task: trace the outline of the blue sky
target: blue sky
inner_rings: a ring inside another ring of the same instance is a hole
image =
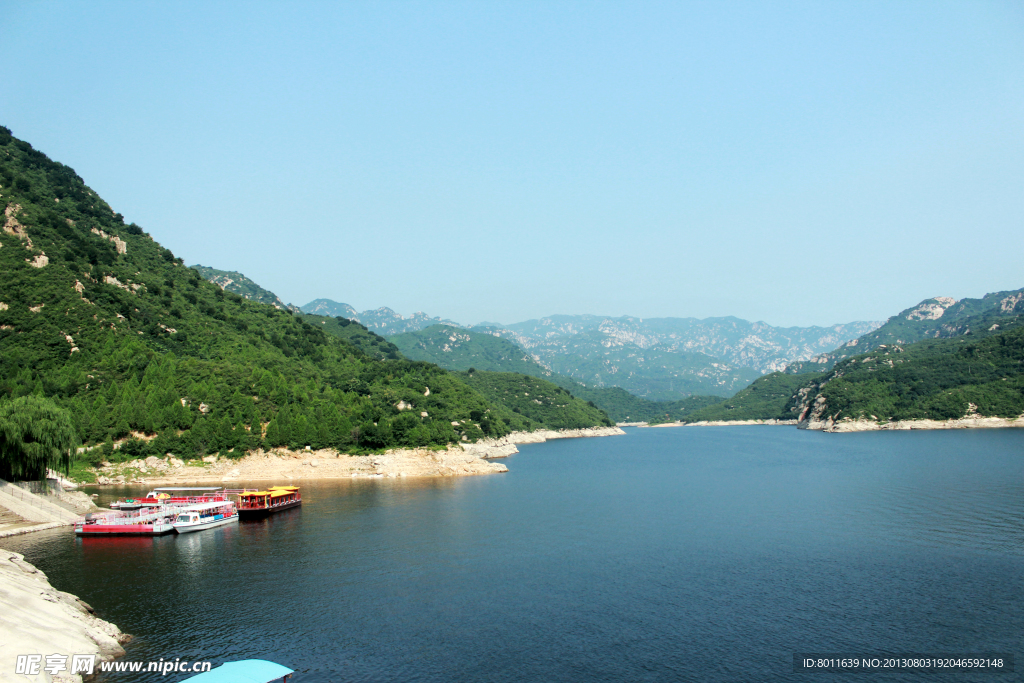
[[[883,318],[930,296],[968,297],[1024,285],[1024,5],[1012,2],[472,3],[47,3],[1,2],[0,61],[3,65],[0,124],[76,171],[114,207],[188,262],[241,271],[292,303],[327,297],[362,309],[388,305],[404,315],[419,310],[466,323],[488,320],[509,323],[555,313],[697,317],[732,315],[779,325],[808,325]]]

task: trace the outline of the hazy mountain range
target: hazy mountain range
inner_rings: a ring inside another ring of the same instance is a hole
[[[360,323],[370,330],[385,336],[420,330],[435,324],[444,323],[457,326],[462,326],[453,321],[429,316],[422,312],[417,312],[408,317],[404,317],[393,310],[386,307],[359,312],[349,305],[326,299],[317,299],[298,308],[304,313],[332,317],[343,317]]]
[[[506,325],[489,323],[467,328],[420,312],[406,318],[388,308],[359,312],[347,305],[321,298],[300,308],[307,313],[351,319],[388,338],[408,359],[428,361],[449,369],[515,372],[554,379],[562,377],[594,390],[619,386],[637,397],[654,401],[677,401],[685,397],[703,395],[730,397],[766,373],[782,371],[792,374],[825,372],[846,358],[888,345],[903,345],[927,339],[955,337],[976,330],[994,331],[1004,317],[1014,315],[1024,299],[1024,289],[990,294],[980,299],[933,298],[907,309],[885,322],[860,321],[829,326],[781,327],[729,317],[702,319],[614,317],[591,315],[558,315]]]

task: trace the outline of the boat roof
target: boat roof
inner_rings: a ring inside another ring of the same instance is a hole
[[[233,662],[229,662],[209,671],[184,679],[183,683],[268,683],[293,673],[293,670],[279,664],[265,660],[252,659]]]
[[[243,496],[265,496],[270,495],[270,491],[248,491],[239,495]]]
[[[272,491],[275,490],[298,490],[300,487],[292,486],[273,486],[268,489]]]
[[[215,491],[223,489],[223,487],[162,487],[158,488],[154,488],[153,491]]]

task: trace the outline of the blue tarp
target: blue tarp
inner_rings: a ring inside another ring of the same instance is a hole
[[[292,673],[293,670],[270,661],[253,659],[226,663],[212,670],[185,679],[180,683],[269,683]]]

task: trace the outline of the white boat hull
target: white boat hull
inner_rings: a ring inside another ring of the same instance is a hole
[[[178,533],[188,533],[235,523],[238,521],[238,514],[218,519],[213,519],[203,520],[196,522],[174,522],[172,525]]]

